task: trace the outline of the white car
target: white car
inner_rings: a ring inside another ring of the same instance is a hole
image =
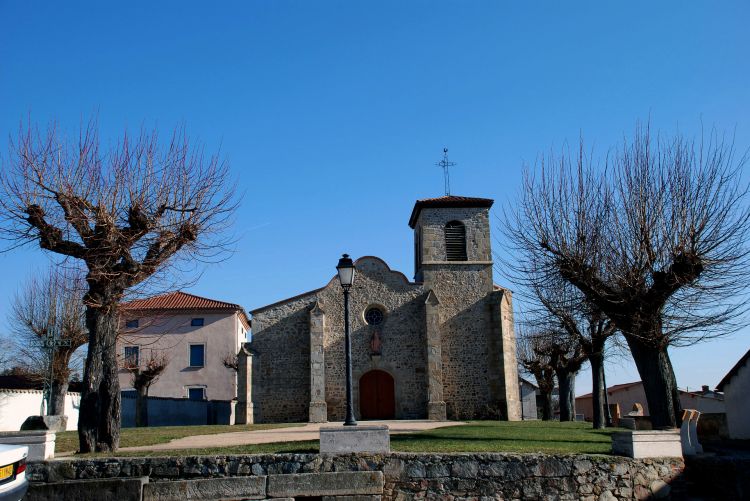
[[[26,460],[28,453],[28,446],[7,445],[0,444],[0,501],[20,501],[24,496],[28,488],[28,483],[26,479]]]

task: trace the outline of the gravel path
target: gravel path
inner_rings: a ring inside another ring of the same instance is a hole
[[[335,426],[343,423],[308,423],[303,426],[253,431],[223,433],[207,435],[198,435],[176,439],[166,443],[144,446],[119,448],[120,451],[146,451],[226,447],[242,445],[280,442],[318,440],[320,426]],[[401,421],[389,420],[391,421],[373,421],[359,422],[363,425],[388,425],[392,434],[416,432],[438,428],[465,424],[464,422],[450,421],[407,420]]]

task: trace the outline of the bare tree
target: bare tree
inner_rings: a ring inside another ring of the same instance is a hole
[[[575,417],[575,379],[583,364],[586,360],[586,356],[578,339],[569,335],[565,330],[553,330],[545,333],[550,338],[547,344],[551,365],[554,369],[558,383],[560,413],[559,417],[560,421],[573,421]]]
[[[6,372],[11,370],[10,363],[12,359],[8,351],[2,350],[4,351],[0,351],[0,374],[5,374]],[[2,338],[0,338],[0,341],[6,341]]]
[[[224,356],[222,360],[222,364],[228,369],[234,370],[235,374],[238,370],[238,358],[237,354],[229,352]]]
[[[155,132],[141,132],[136,138],[125,134],[118,144],[102,151],[95,122],[81,129],[76,142],[63,138],[53,125],[44,134],[32,128],[22,129],[17,142],[12,142],[10,159],[0,172],[0,226],[3,236],[16,246],[34,242],[43,249],[82,262],[86,268],[87,289],[84,299],[89,340],[78,429],[81,452],[116,450],[119,444],[120,418],[120,398],[115,340],[118,332],[118,306],[126,293],[180,258],[192,260],[216,256],[225,250],[226,240],[220,239],[236,205],[226,165],[214,156],[206,157],[200,147],[192,147],[183,130],[179,128],[163,145]]]
[[[612,321],[625,338],[642,379],[654,427],[675,427],[679,421],[680,404],[668,347],[688,345],[736,330],[746,310],[748,257],[747,239],[750,213],[747,203],[747,187],[740,178],[745,159],[736,157],[733,146],[713,135],[699,142],[681,137],[653,139],[649,129],[638,127],[635,136],[603,159],[600,166],[584,153],[582,140],[577,156],[550,155],[542,160],[538,174],[527,173],[517,211],[511,217],[511,236],[522,258],[548,276],[560,276],[579,290],[590,304]]]
[[[517,357],[521,371],[534,377],[543,400],[542,411],[542,420],[547,421],[552,419],[553,410],[552,395],[555,384],[555,371],[552,365],[546,344],[546,339],[533,334],[530,329],[520,328],[517,343]]]
[[[546,317],[533,319],[529,325],[531,334],[526,336],[531,339],[524,340],[526,345],[530,344],[532,348],[532,365],[543,363],[540,367],[545,367],[554,372],[558,385],[560,421],[573,421],[575,417],[575,378],[587,358],[578,339],[557,326],[554,318]],[[528,356],[524,354],[522,364],[528,364]]]
[[[589,304],[577,289],[559,277],[546,277],[534,270],[520,270],[524,277],[521,283],[533,289],[535,302],[539,307],[539,313],[546,316],[554,327],[563,330],[565,334],[560,337],[560,353],[563,353],[562,364],[569,365],[571,369],[580,370],[583,357],[589,361],[592,373],[593,426],[600,429],[606,426],[604,363],[607,339],[616,333],[615,325],[593,305]],[[572,401],[570,409],[574,408],[574,393],[571,388],[566,397]],[[561,402],[563,396],[561,388]],[[561,381],[560,386],[565,386]]]
[[[154,384],[163,373],[169,362],[165,353],[151,349],[149,358],[145,360],[140,360],[140,356],[134,358],[124,358],[122,367],[130,371],[132,376],[132,385],[136,392],[136,404],[135,421],[136,427],[148,427],[148,393],[151,385]]]
[[[50,378],[49,369],[51,364],[53,370],[47,411],[48,415],[63,415],[65,398],[69,384],[74,353],[87,342],[88,334],[85,321],[85,309],[82,299],[85,289],[82,273],[77,270],[60,269],[51,269],[45,278],[32,278],[16,296],[12,306],[9,320],[14,337],[16,363],[26,367],[29,374],[44,382]],[[52,350],[45,345],[45,341],[52,336],[59,340],[67,341],[68,345],[56,347]]]

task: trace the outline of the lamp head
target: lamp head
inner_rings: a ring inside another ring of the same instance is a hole
[[[348,254],[343,254],[338,263],[337,267],[336,267],[341,286],[346,289],[350,288],[353,284],[355,272],[355,267],[353,261]]]

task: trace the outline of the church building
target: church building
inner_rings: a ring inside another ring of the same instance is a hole
[[[356,273],[350,297],[354,411],[357,419],[521,419],[511,292],[494,284],[489,215],[492,199],[447,196],[416,201],[408,223],[414,234],[414,281],[389,267],[382,259],[368,255],[355,260]],[[345,415],[345,362],[342,289],[335,275],[324,287],[251,311],[252,317],[252,401],[255,422],[342,421]]]

